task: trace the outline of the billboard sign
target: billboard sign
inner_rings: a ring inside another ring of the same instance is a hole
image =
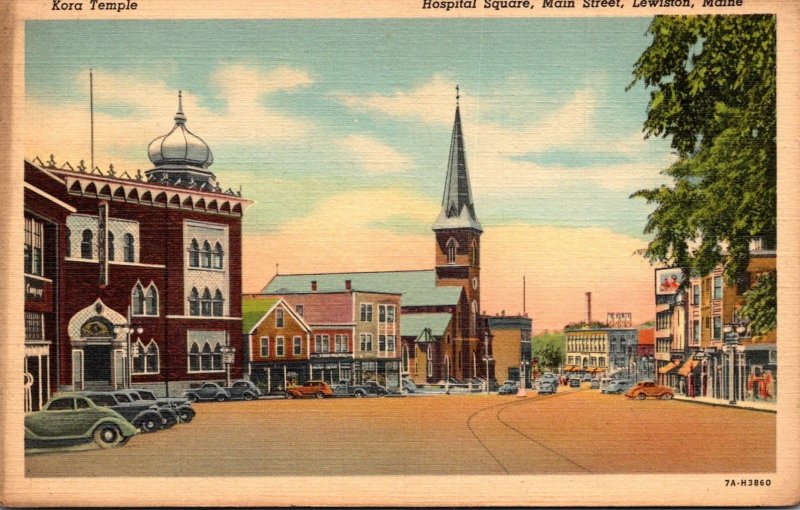
[[[683,272],[681,268],[666,268],[662,269],[656,269],[655,274],[655,287],[656,295],[672,295],[676,293],[683,280]]]

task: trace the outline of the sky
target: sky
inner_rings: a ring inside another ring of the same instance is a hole
[[[667,139],[643,139],[642,128],[650,93],[638,84],[626,92],[634,62],[649,43],[646,18],[371,20],[41,21],[26,23],[26,156],[89,164],[89,68],[93,69],[96,166],[130,172],[152,168],[146,154],[149,141],[170,131],[181,89],[188,128],[212,147],[217,181],[255,201],[244,215],[243,287],[246,293],[260,290],[279,269],[282,274],[333,271],[361,271],[433,268],[434,238],[431,228],[440,208],[458,85],[468,165],[476,211],[482,226],[481,308],[489,314],[523,312],[522,278],[527,277],[525,306],[537,332],[585,318],[584,292],[593,293],[593,318],[604,318],[606,312],[631,312],[637,324],[654,318],[653,267],[634,252],[646,246],[645,222],[653,207],[629,194],[667,182],[659,172],[674,161]]]

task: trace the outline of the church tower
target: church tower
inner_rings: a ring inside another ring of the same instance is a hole
[[[436,238],[436,278],[437,286],[462,286],[467,299],[460,313],[460,328],[464,337],[479,337],[480,289],[480,237],[483,229],[477,219],[471,193],[469,176],[467,167],[459,107],[458,87],[456,87],[457,101],[441,210],[433,226]]]

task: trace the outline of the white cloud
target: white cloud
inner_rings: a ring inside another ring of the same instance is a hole
[[[242,64],[229,64],[220,67],[212,77],[226,106],[222,111],[213,110],[201,104],[198,96],[191,90],[183,90],[183,103],[188,128],[207,142],[213,151],[216,143],[264,144],[297,140],[307,136],[314,126],[310,119],[293,117],[269,107],[268,98],[276,92],[291,92],[310,86],[314,80],[305,71],[283,66],[266,71]],[[147,145],[155,138],[168,132],[178,105],[177,91],[158,80],[145,80],[134,75],[96,70],[94,76],[96,166],[105,166],[112,160],[117,168],[146,167],[149,163],[146,157]],[[89,160],[89,103],[57,105],[50,101],[28,99],[26,106],[26,152],[31,157],[57,153],[57,161],[69,160],[75,164],[81,159]],[[142,154],[142,158],[119,156],[125,153]],[[81,76],[79,86],[88,86],[85,76]]]
[[[401,172],[409,169],[412,165],[411,159],[385,144],[371,137],[364,135],[350,135],[339,141],[341,147],[346,153],[345,160],[352,158],[352,161],[360,166],[369,173],[386,173]]]

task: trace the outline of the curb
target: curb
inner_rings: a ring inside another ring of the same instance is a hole
[[[740,410],[761,412],[766,413],[777,414],[777,409],[768,409],[749,407],[735,405],[731,405],[727,403],[717,402],[711,402],[688,399],[680,398],[674,398],[673,401],[678,402],[683,402],[687,403],[704,405],[716,407],[722,407],[732,409],[736,409]]]

